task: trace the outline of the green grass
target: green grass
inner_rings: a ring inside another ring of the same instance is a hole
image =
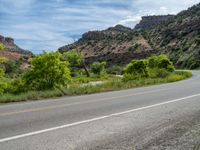
[[[105,74],[100,76],[96,75],[92,75],[91,77],[79,76],[72,79],[72,83],[86,83],[98,81],[102,81],[109,80],[114,78],[118,78],[116,76],[112,75]]]
[[[80,80],[78,79],[74,82],[67,88],[62,88],[62,91],[57,89],[53,90],[41,91],[28,91],[28,92],[15,95],[13,94],[5,94],[1,95],[0,99],[0,103],[18,102],[21,101],[36,100],[48,98],[52,98],[64,96],[75,95],[90,94],[100,92],[112,91],[125,89],[152,85],[164,83],[173,82],[185,79],[191,77],[192,75],[190,72],[180,71],[173,73],[168,76],[164,78],[143,78],[135,80],[128,81],[124,81],[120,78],[119,77],[109,76],[105,78],[101,79],[97,78],[99,77],[93,78],[85,78]],[[97,81],[99,80],[105,80],[106,82],[94,86],[90,85],[84,86],[80,86],[80,83],[86,83],[92,81]]]
[[[192,76],[192,73],[190,72],[181,71],[177,72],[173,74],[172,73],[169,77],[168,75],[168,80],[169,82],[173,82],[181,80],[188,78]]]
[[[1,95],[0,102],[1,103],[20,102],[19,101],[36,100],[48,98],[53,98],[58,97],[66,95],[65,94],[59,90],[55,89],[57,90],[38,91],[28,91],[28,92],[15,95],[13,94],[5,94]]]

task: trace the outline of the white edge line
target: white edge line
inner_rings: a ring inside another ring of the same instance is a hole
[[[137,111],[151,108],[167,104],[172,103],[179,101],[181,101],[195,97],[200,96],[200,92],[199,94],[197,94],[181,98],[172,100],[165,102],[152,105],[147,106],[134,109],[133,109],[126,111],[121,112],[99,117],[90,119],[77,122],[76,122],[69,124],[64,125],[50,128],[42,130],[32,132],[24,134],[14,136],[6,138],[4,138],[0,139],[0,143],[1,143],[13,140],[22,138],[35,135],[44,133],[57,130],[78,125],[91,122],[95,121],[100,120],[111,117],[125,114]]]

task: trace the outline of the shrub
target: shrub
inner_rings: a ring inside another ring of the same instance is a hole
[[[138,78],[145,78],[150,76],[152,78],[165,78],[170,75],[170,72],[173,72],[175,69],[173,64],[166,55],[160,55],[158,56],[154,56],[150,57],[146,60],[132,60],[130,64],[127,65],[124,71],[125,72],[124,77],[124,79],[125,81],[130,80],[134,80]]]
[[[4,57],[0,57],[0,64],[1,66],[8,61],[8,59]]]
[[[188,78],[192,76],[192,73],[191,72],[181,71],[180,72],[176,72],[173,74],[172,74],[168,77],[168,81],[171,82],[173,82],[181,80]]]
[[[161,69],[165,69],[171,72],[173,72],[175,69],[172,63],[167,57],[165,59],[164,57],[160,59],[158,64],[158,68]]]
[[[190,72],[183,71],[179,71],[175,73],[182,76],[185,78],[187,78],[192,77],[192,73]]]
[[[94,74],[98,75],[101,75],[105,70],[106,62],[95,62],[94,63],[93,62],[91,66],[91,70]]]
[[[27,88],[25,84],[24,79],[23,81],[21,77],[17,77],[19,78],[15,78],[10,81],[8,87],[7,92],[10,93],[16,94],[20,93],[25,92]]]
[[[29,86],[32,90],[42,90],[51,89],[57,87],[61,85],[65,85],[70,79],[70,72],[69,67],[68,69],[69,63],[66,61],[61,61],[61,54],[58,52],[52,52],[50,53],[44,53],[39,55],[35,57],[30,60],[31,65],[31,69],[24,75],[25,84]]]
[[[153,57],[149,57],[148,60],[148,67],[151,68],[157,68],[158,66],[157,67],[158,57],[156,56],[151,56]]]
[[[170,72],[165,69],[158,69],[157,72],[157,77],[161,78],[165,78],[170,75]]]
[[[140,78],[142,77],[138,74],[137,74],[133,73],[135,74],[125,73],[123,76],[123,81],[127,82],[125,81],[135,80]]]
[[[176,74],[172,74],[174,75],[170,75],[168,78],[168,81],[171,82],[173,82],[178,81],[183,79],[183,76]]]
[[[160,55],[158,56],[153,56],[148,58],[148,64],[149,68],[152,68],[165,69],[168,71],[172,72],[176,69],[175,68],[173,64],[166,55]]]
[[[75,69],[74,70],[72,74],[74,75],[72,76],[76,78],[77,77],[85,77],[86,75],[86,73],[84,69],[77,68]]]
[[[8,83],[5,77],[5,72],[1,67],[0,70],[0,95],[4,93],[6,91],[8,87]]]
[[[123,71],[123,68],[119,66],[114,66],[116,65],[113,66],[106,71],[110,74],[118,75],[121,75]]]
[[[149,75],[148,66],[148,62],[145,60],[132,60],[130,64],[127,65],[124,71],[125,73],[124,78],[134,79],[142,77],[148,77]],[[131,76],[133,77],[130,77]]]
[[[7,58],[3,57],[0,57],[0,95],[4,93],[6,90],[8,86],[8,84],[5,77],[5,66],[2,64],[8,61]]]
[[[1,43],[0,44],[0,51],[5,49],[4,45]]]
[[[150,77],[153,78],[165,78],[170,75],[170,72],[165,69],[150,69],[149,73],[150,71]]]
[[[8,86],[7,82],[5,82],[1,80],[0,83],[0,95],[4,93],[6,90]]]

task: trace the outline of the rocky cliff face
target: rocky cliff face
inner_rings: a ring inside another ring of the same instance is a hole
[[[6,50],[0,51],[0,56],[6,57],[7,58],[11,60],[16,60],[16,61],[21,59],[22,61],[23,59],[26,60],[32,56],[33,54],[29,51],[23,49],[18,46],[14,43],[14,39],[9,37],[5,37],[1,35],[0,36],[0,43],[2,43],[4,45],[5,49]]]
[[[143,16],[141,21],[140,22],[140,23],[135,26],[135,29],[149,29],[155,26],[163,23],[168,20],[168,19],[173,17],[173,15],[162,15],[158,16]]]
[[[14,39],[13,39],[9,37],[4,37],[0,35],[0,42],[4,44],[6,47],[13,46],[14,44]]]
[[[0,43],[2,43],[4,45],[5,49],[9,51],[14,52],[21,54],[28,55],[32,55],[32,53],[30,51],[26,50],[23,49],[18,46],[14,43],[14,39],[9,37],[5,37],[1,35],[0,36]]]

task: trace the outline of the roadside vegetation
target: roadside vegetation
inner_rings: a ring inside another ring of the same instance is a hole
[[[16,102],[19,101],[36,100],[46,98],[63,96],[72,95],[89,94],[98,92],[118,90],[137,87],[157,84],[178,81],[192,76],[191,72],[176,71],[172,63],[166,55],[153,56],[143,60],[133,60],[124,67],[120,66],[107,66],[106,62],[94,62],[86,67],[83,56],[75,50],[62,54],[58,52],[45,53],[32,57],[29,61],[30,65],[28,69],[22,70],[15,64],[4,58],[0,57],[0,103]],[[14,68],[5,67],[9,64]],[[3,46],[0,46],[1,50],[3,50]]]

